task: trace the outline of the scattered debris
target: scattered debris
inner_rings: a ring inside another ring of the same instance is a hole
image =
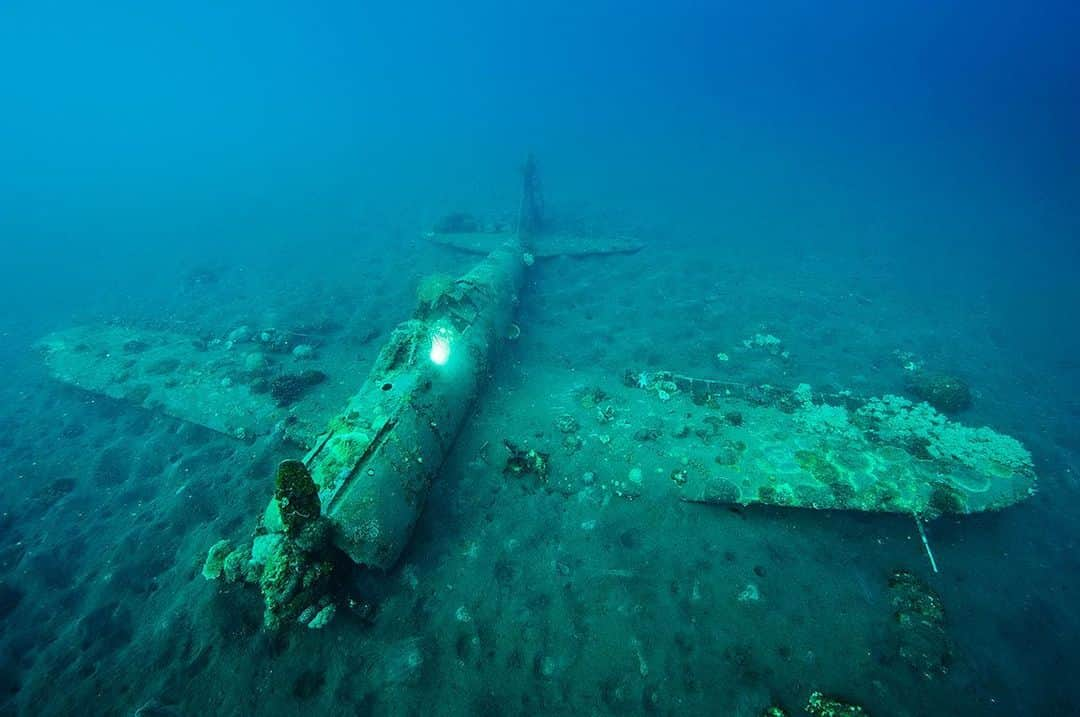
[[[549,454],[532,449],[523,450],[508,440],[503,440],[504,446],[509,453],[503,470],[504,474],[516,477],[522,477],[526,475],[535,475],[542,484],[547,481],[549,466]]]
[[[972,395],[969,386],[960,378],[952,375],[937,373],[916,372],[909,373],[907,384],[907,389],[918,399],[926,402],[942,413],[949,414],[954,414],[969,408],[972,402]]]
[[[771,334],[756,333],[751,337],[743,341],[742,344],[746,349],[759,350],[767,354],[781,359],[785,361],[790,360],[790,353],[784,346],[782,340]]]
[[[946,630],[946,617],[940,597],[922,580],[907,570],[897,569],[889,577],[888,584],[894,609],[892,637],[897,656],[924,679],[931,680],[947,674],[952,661],[952,648]]]
[[[563,433],[568,434],[577,432],[579,428],[579,424],[576,418],[570,414],[563,414],[556,419],[555,424],[559,431]]]
[[[286,374],[273,379],[270,383],[270,394],[276,400],[278,407],[286,407],[296,402],[310,389],[326,380],[326,374],[318,370],[307,370],[297,374]]]
[[[610,423],[615,417],[615,408],[611,405],[604,406],[597,406],[595,412],[596,418],[598,423],[603,424]]]
[[[869,713],[863,707],[832,697],[825,696],[820,692],[814,690],[809,699],[806,710],[812,717],[869,717]]]

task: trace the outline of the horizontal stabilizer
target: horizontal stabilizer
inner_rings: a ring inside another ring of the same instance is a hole
[[[592,236],[570,233],[544,233],[532,237],[529,244],[530,253],[537,258],[550,258],[562,256],[576,257],[615,254],[627,254],[637,252],[644,246],[641,241],[633,237],[620,235]],[[428,240],[440,245],[475,254],[488,254],[511,236],[509,232],[471,232],[451,233],[429,232],[425,236]]]

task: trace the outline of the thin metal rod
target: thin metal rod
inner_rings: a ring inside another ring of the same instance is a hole
[[[912,514],[918,530],[919,534],[926,553],[929,559],[932,569],[935,574],[939,572],[934,555],[932,551],[922,522],[920,518],[917,514]]]

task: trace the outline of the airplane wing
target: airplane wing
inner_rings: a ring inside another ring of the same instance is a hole
[[[333,377],[341,373],[339,356],[330,356],[300,360],[288,353],[279,356],[261,350],[257,336],[243,343],[204,340],[182,333],[120,325],[84,325],[55,332],[40,340],[38,347],[50,372],[57,380],[91,392],[127,402],[243,440],[277,432],[301,447],[309,447],[325,428],[326,421],[355,387]]]
[[[944,514],[966,514],[999,509],[1024,500],[1034,492],[1036,478],[1031,455],[1018,440],[985,427],[971,427],[947,418],[928,405],[892,395],[864,398],[848,395],[815,393],[806,384],[794,390],[702,380],[665,372],[639,373],[634,387],[643,389],[650,411],[673,411],[693,429],[683,438],[670,434],[657,436],[656,447],[678,459],[670,474],[681,499],[694,502],[756,503],[817,509],[843,509],[914,514],[931,518]]]
[[[816,510],[848,510],[916,515],[923,519],[997,510],[1023,501],[1033,494],[1037,482],[1031,455],[1018,440],[985,427],[968,426],[899,396],[866,397],[816,392],[804,386],[794,389],[692,378],[666,371],[627,371],[622,378],[583,384],[588,374],[555,367],[529,367],[528,380],[506,392],[490,392],[473,423],[472,443],[462,448],[503,469],[506,477],[584,500],[672,500],[729,505],[759,504]]]

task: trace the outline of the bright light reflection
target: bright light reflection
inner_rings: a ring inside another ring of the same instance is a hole
[[[437,332],[432,337],[431,347],[429,355],[431,361],[435,364],[441,366],[446,364],[450,355],[450,343],[449,338],[444,332]]]

